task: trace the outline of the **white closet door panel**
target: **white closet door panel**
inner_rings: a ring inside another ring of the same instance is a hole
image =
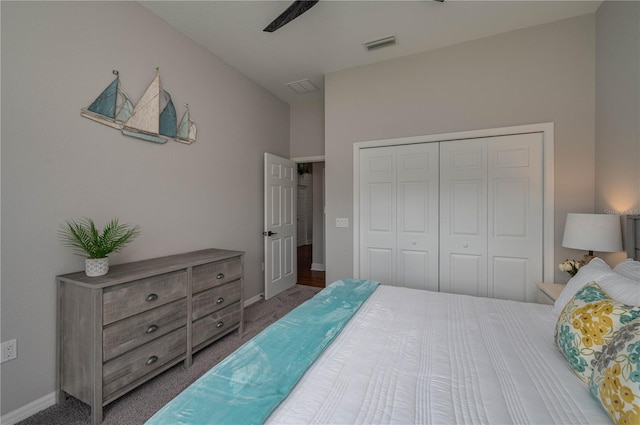
[[[397,197],[396,209],[397,213],[397,285],[420,289],[438,290],[438,259],[439,209],[438,205],[439,179],[439,147],[436,142],[397,147],[397,173],[396,177]]]
[[[393,182],[383,182],[381,183],[369,183],[366,189],[366,196],[368,212],[368,222],[367,231],[374,232],[389,234],[394,231],[395,227],[394,222],[395,216],[393,208],[395,193]]]
[[[440,260],[440,290],[444,292],[462,293],[471,295],[484,296],[488,295],[487,280],[487,248],[486,244],[487,230],[487,178],[486,141],[481,139],[441,143],[440,150]]]
[[[374,280],[386,284],[394,284],[395,282],[394,276],[395,272],[395,268],[394,249],[377,248],[371,247],[366,250],[365,256],[367,257],[367,268],[365,272],[366,277],[363,278]]]
[[[365,149],[360,152],[360,209],[361,213],[360,222],[360,278],[376,280],[384,284],[395,285],[396,227],[396,213],[395,209],[396,199],[395,174],[396,160],[395,147],[385,147],[383,148]]]
[[[438,269],[434,270],[430,265],[429,252],[421,251],[398,250],[399,254],[398,258],[397,275],[397,286],[402,286],[416,289],[433,289],[427,286],[429,286],[429,276],[435,273],[437,277]],[[437,290],[437,279],[433,282],[436,289],[432,290]]]
[[[534,283],[543,280],[543,267],[542,263],[543,243],[543,139],[540,133],[495,137],[488,139],[489,165],[488,169],[489,191],[489,236],[488,240],[489,270],[489,296],[498,298],[535,302],[536,290]]]
[[[449,292],[459,294],[463,294],[476,296],[486,291],[486,280],[483,275],[486,268],[484,265],[485,260],[485,256],[452,253],[446,263],[448,266],[448,270],[441,270],[441,274],[444,274],[450,277],[447,290],[442,292]]]
[[[491,284],[492,293],[488,296],[497,298],[514,300],[519,301],[527,301],[527,297],[528,287],[536,287],[532,283],[528,281],[528,264],[530,260],[527,258],[518,258],[514,256],[508,257],[502,257],[494,256],[492,267],[490,267],[492,277]]]
[[[485,191],[483,178],[480,175],[477,179],[471,180],[452,180],[449,185],[450,202],[449,209],[451,217],[451,227],[450,231],[451,235],[467,240],[478,240],[483,236],[484,224],[482,220],[483,215],[482,211],[484,204],[483,199]]]

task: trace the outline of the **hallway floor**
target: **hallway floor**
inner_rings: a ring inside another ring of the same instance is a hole
[[[322,288],[325,288],[325,271],[311,271],[312,257],[312,245],[303,245],[297,247],[297,282],[298,284]]]

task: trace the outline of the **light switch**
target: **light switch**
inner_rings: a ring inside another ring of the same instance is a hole
[[[348,228],[349,226],[349,222],[348,218],[336,218],[336,227]]]

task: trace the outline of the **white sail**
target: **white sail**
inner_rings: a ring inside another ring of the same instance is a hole
[[[190,120],[190,114],[188,104],[185,105],[187,109],[182,118],[179,125],[177,130],[177,134],[175,140],[182,143],[189,144],[195,142],[196,138],[196,127],[194,123]]]
[[[132,114],[126,122],[125,127],[130,130],[137,130],[152,134],[158,134],[159,130],[160,102],[160,91],[161,93],[159,73],[158,72],[138,103],[137,103]]]
[[[188,138],[189,138],[191,142],[195,142],[196,138],[196,127],[194,123],[190,121],[189,124],[189,134]]]

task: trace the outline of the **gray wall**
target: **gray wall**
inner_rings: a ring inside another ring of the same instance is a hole
[[[503,34],[378,64],[328,74],[325,79],[325,107],[327,223],[326,255],[327,281],[352,276],[353,244],[352,228],[335,228],[335,218],[346,217],[353,223],[352,142],[528,124],[554,121],[555,125],[555,253],[557,262],[576,255],[575,251],[563,249],[561,243],[566,213],[570,211],[591,211],[594,207],[594,169],[595,61],[595,15],[580,17]],[[555,279],[567,279],[558,271]]]
[[[325,265],[325,253],[324,244],[325,232],[324,227],[325,223],[324,210],[324,186],[325,166],[325,162],[316,162],[312,164],[313,168],[313,235],[312,258],[312,267],[321,267],[324,271]]]
[[[291,154],[292,158],[320,156],[324,155],[325,131],[324,108],[324,99],[293,103],[290,108],[290,132]]]
[[[640,2],[628,2],[606,1],[598,9],[596,17],[596,118],[595,209],[595,213],[640,214]],[[624,252],[614,254],[600,254],[612,264],[625,258]]]
[[[117,215],[124,222],[139,224],[143,234],[121,254],[111,256],[112,264],[211,247],[245,250],[246,295],[250,297],[263,292],[262,183],[263,151],[289,157],[289,107],[137,4],[128,2],[17,3],[1,2],[2,96],[1,220],[2,340],[18,339],[18,359],[2,364],[2,415],[55,391],[55,275],[83,269],[83,259],[60,245],[56,232],[58,224],[69,218],[92,217],[100,224]],[[135,102],[153,78],[156,66],[160,66],[163,85],[172,95],[180,117],[187,101],[198,129],[198,141],[189,147],[175,142],[159,145],[125,137],[115,130],[80,117],[80,108],[89,104],[112,79],[111,70],[118,68],[124,88]]]

